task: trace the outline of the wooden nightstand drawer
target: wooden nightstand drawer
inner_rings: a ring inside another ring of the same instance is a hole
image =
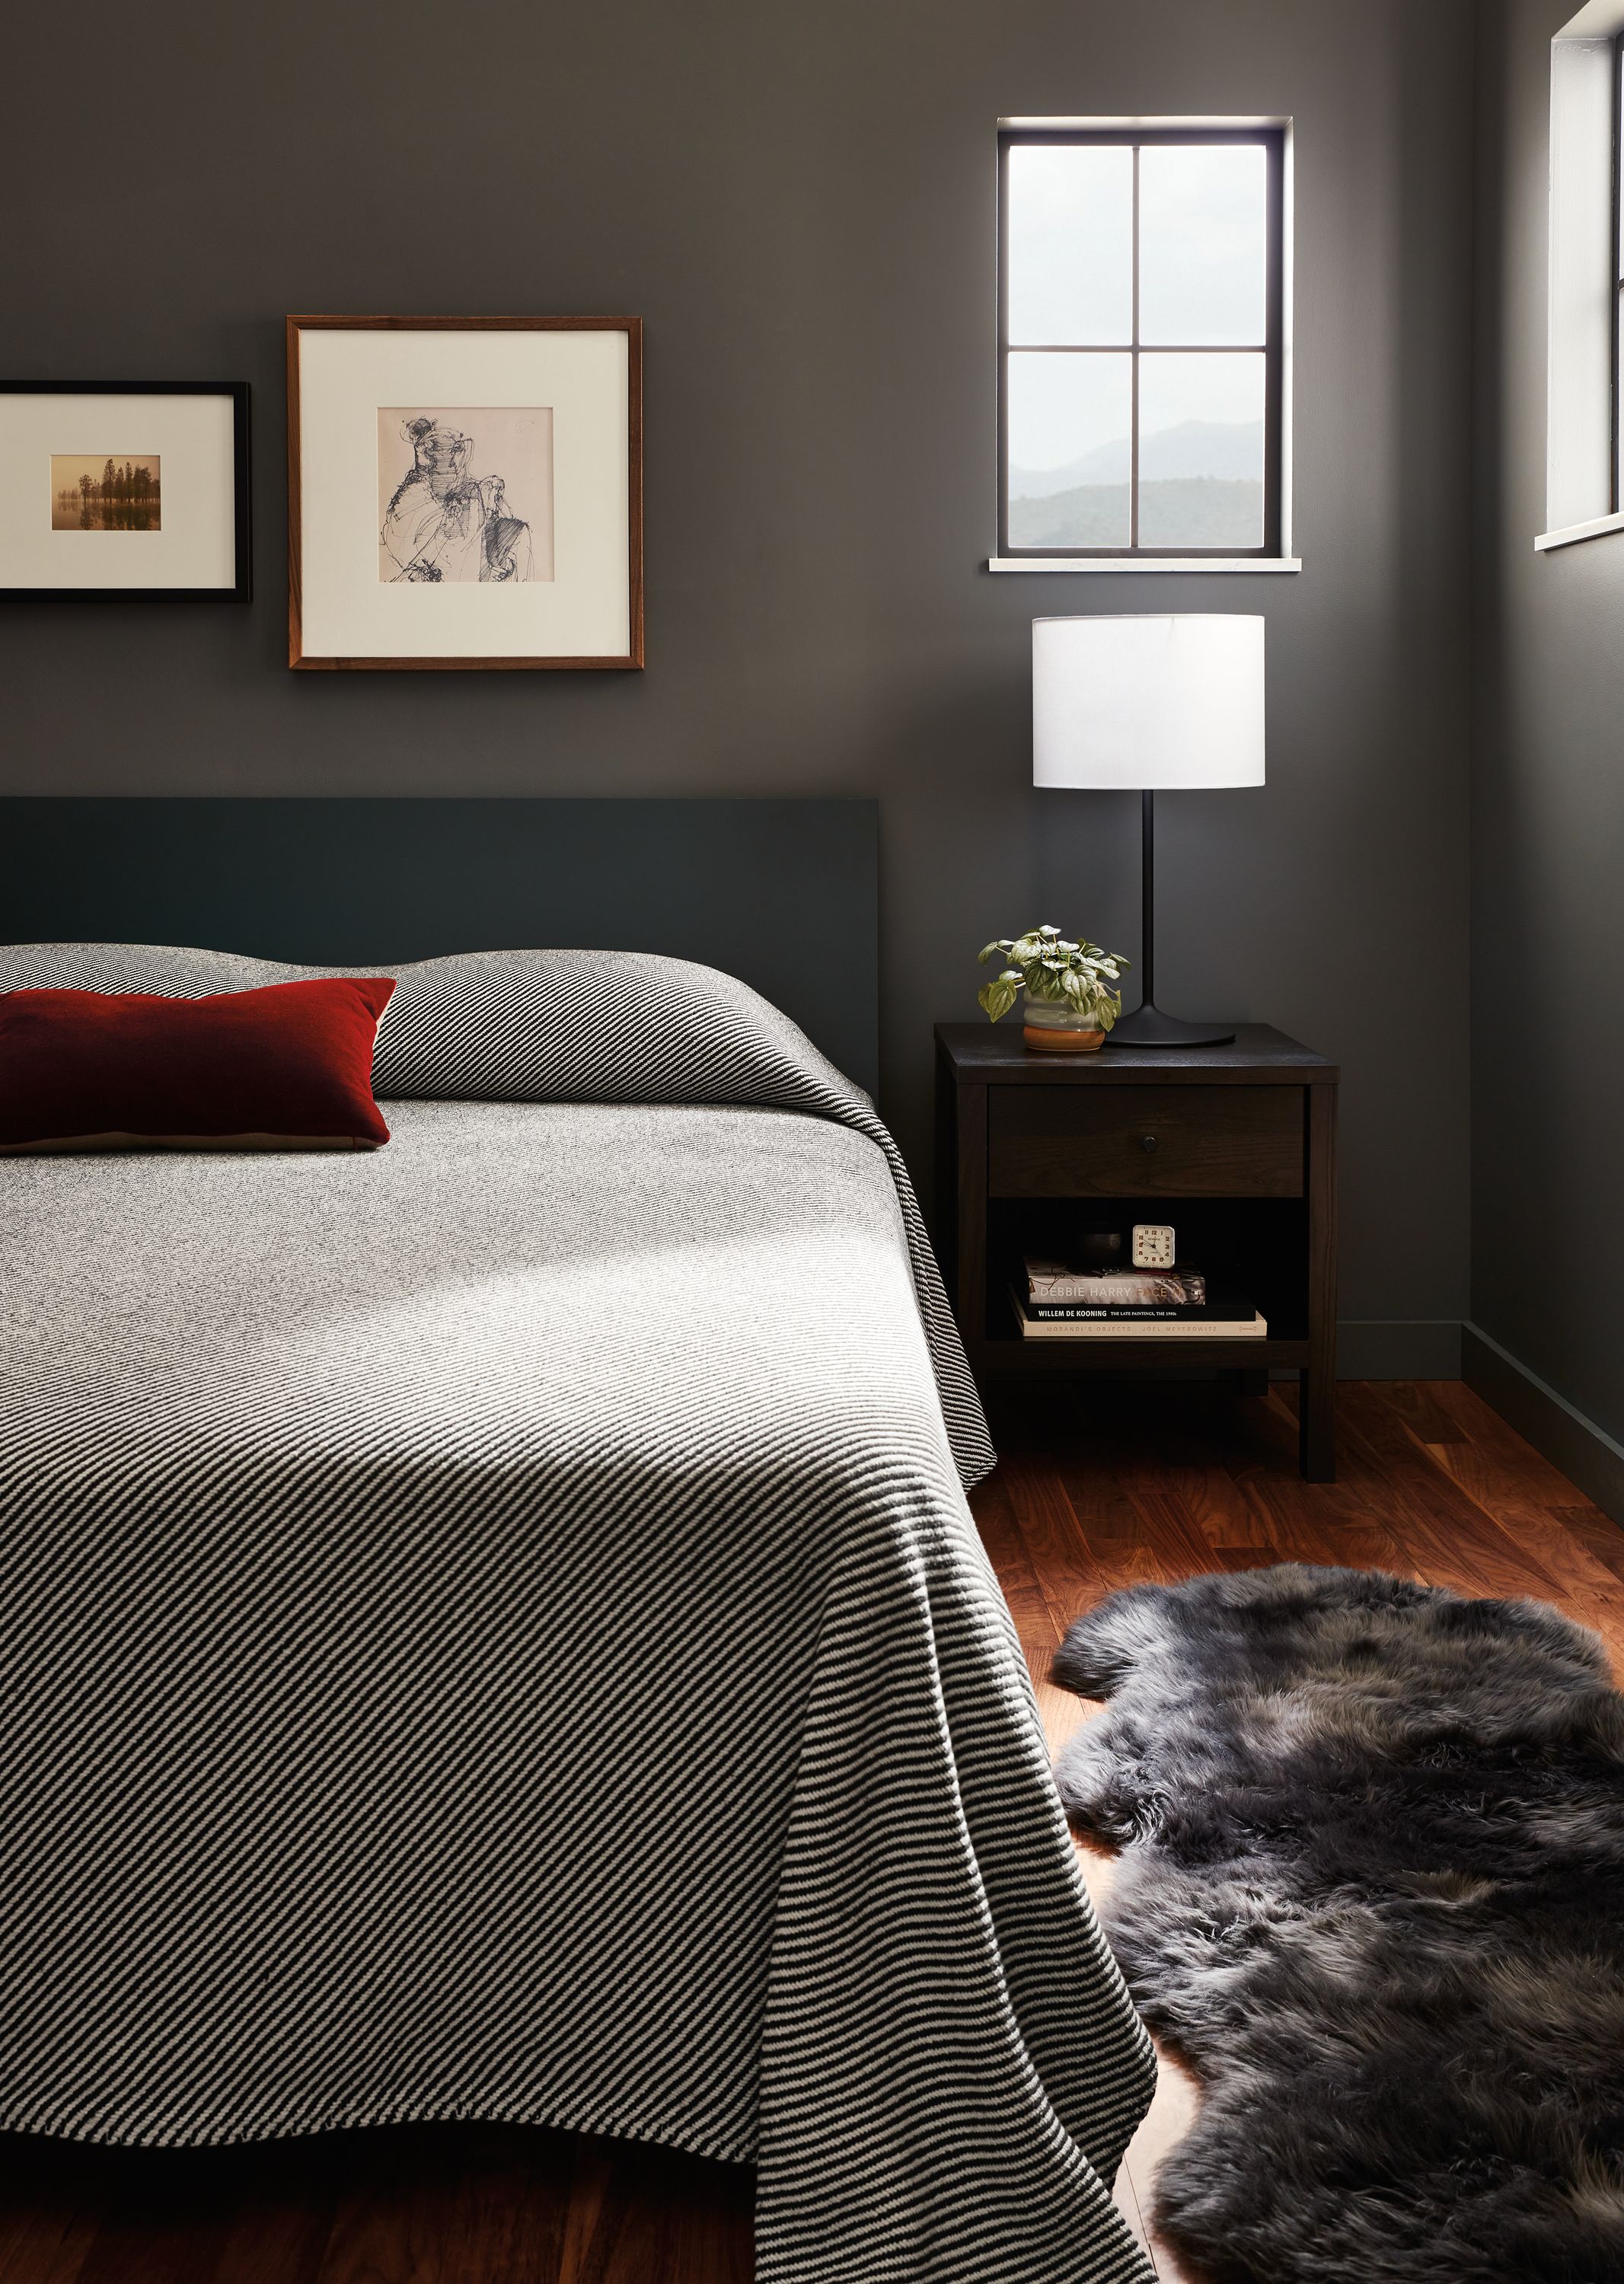
[[[998,1197],[1123,1196],[1296,1198],[1305,1193],[1304,1091],[1300,1085],[1035,1085],[1013,1084],[988,1090],[988,1193]]]

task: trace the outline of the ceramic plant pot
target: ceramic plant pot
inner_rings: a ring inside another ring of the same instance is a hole
[[[1023,1038],[1027,1049],[1038,1052],[1092,1052],[1103,1046],[1106,1035],[1103,1029],[1080,1028],[1075,1010],[1067,1005],[1027,998],[1023,1012]]]

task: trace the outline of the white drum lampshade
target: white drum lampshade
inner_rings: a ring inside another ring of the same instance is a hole
[[[1039,786],[1155,791],[1259,786],[1264,782],[1264,619],[1248,614],[1047,618],[1033,627],[1034,783]]]
[[[1264,619],[1256,615],[1175,615],[1048,618],[1033,622],[1034,784],[1039,787],[1139,790],[1143,797],[1141,1005],[1111,1032],[1112,1044],[1140,1048],[1178,1049],[1226,1044],[1235,1036],[1232,1026],[1188,1022],[1162,1013],[1154,1000],[1154,794],[1162,791],[1262,786],[1264,782]]]

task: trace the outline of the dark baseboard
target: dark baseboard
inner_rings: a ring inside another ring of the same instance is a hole
[[[1457,1379],[1461,1376],[1461,1326],[1459,1320],[1343,1320],[1339,1323],[1337,1375],[1342,1380]]]
[[[1462,1378],[1593,1502],[1616,1521],[1624,1523],[1624,1448],[1475,1326],[1462,1326]]]

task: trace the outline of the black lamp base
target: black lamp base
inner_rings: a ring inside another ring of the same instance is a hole
[[[1179,1049],[1231,1043],[1236,1036],[1233,1028],[1189,1021],[1165,1014],[1153,1003],[1146,1004],[1120,1020],[1107,1036],[1108,1044],[1145,1048]]]

